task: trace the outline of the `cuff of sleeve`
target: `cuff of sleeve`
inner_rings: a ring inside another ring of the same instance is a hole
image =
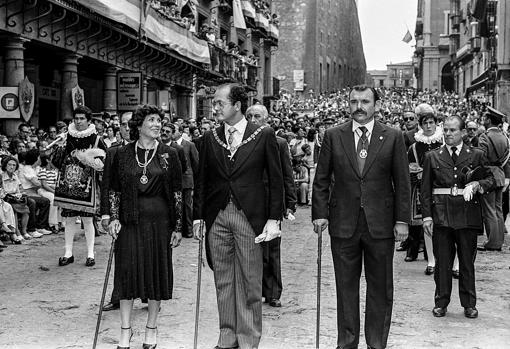
[[[193,220],[193,226],[197,224],[200,224],[201,221],[204,221],[199,219],[197,220]]]
[[[425,217],[424,219],[423,217],[423,222],[429,221],[433,221],[432,217]]]
[[[408,223],[406,222],[400,221],[396,221],[396,223],[398,223],[408,225]]]
[[[110,219],[111,218],[110,215],[102,215],[101,217],[101,221],[102,220]]]

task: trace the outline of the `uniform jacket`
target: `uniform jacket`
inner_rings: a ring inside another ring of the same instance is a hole
[[[509,173],[508,168],[510,165],[507,161],[504,167],[502,165],[509,153],[510,149],[507,137],[504,135],[502,130],[496,127],[490,128],[479,137],[479,142],[478,147],[483,151],[492,170],[496,181],[496,187],[504,187],[505,173]]]
[[[432,217],[435,225],[439,226],[450,227],[456,229],[482,229],[482,223],[481,208],[480,206],[478,193],[471,201],[466,202],[462,195],[455,196],[449,195],[432,195],[433,188],[452,188],[457,184],[458,189],[463,189],[467,183],[466,173],[480,166],[485,166],[487,161],[482,150],[470,147],[464,144],[458,157],[456,163],[454,163],[445,145],[427,153],[426,152],[423,167],[423,174],[421,186],[421,195],[422,211],[423,217]],[[485,179],[479,180],[481,187],[486,191],[490,190],[494,185],[495,181],[489,170]]]
[[[354,234],[360,209],[364,209],[370,234],[374,238],[393,238],[393,228],[396,221],[409,223],[411,216],[411,204],[409,168],[406,149],[401,131],[393,129],[375,121],[363,172],[359,174],[352,121],[327,130],[322,145],[314,180],[312,204],[312,219],[329,218],[329,231],[332,236],[344,238],[349,238]]]

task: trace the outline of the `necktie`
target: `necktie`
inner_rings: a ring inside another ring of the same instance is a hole
[[[233,154],[234,153],[233,149],[234,145],[234,133],[236,132],[236,128],[234,127],[230,127],[228,130],[229,136],[227,141],[230,148],[230,152]]]
[[[368,139],[367,135],[366,135],[368,131],[366,127],[362,126],[358,128],[362,133],[358,142],[356,150],[357,154],[357,158],[359,170],[359,173],[362,174],[368,152]]]
[[[451,147],[452,152],[451,156],[454,163],[458,162],[457,161],[458,156],[456,152],[457,152],[457,148],[454,146],[455,147]]]

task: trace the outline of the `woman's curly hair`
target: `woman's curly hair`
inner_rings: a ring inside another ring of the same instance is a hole
[[[143,123],[146,117],[149,115],[157,114],[162,118],[164,117],[164,113],[161,109],[154,105],[145,104],[143,105],[139,105],[133,113],[131,120],[129,121],[130,133],[130,138],[133,142],[139,139],[139,128]]]

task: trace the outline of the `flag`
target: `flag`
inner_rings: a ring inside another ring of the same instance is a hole
[[[403,39],[402,40],[403,42],[408,43],[412,41],[412,36],[409,30],[410,29],[408,29]]]
[[[246,25],[240,0],[233,0],[232,4],[233,8],[234,26],[235,27],[241,29],[246,29]]]

